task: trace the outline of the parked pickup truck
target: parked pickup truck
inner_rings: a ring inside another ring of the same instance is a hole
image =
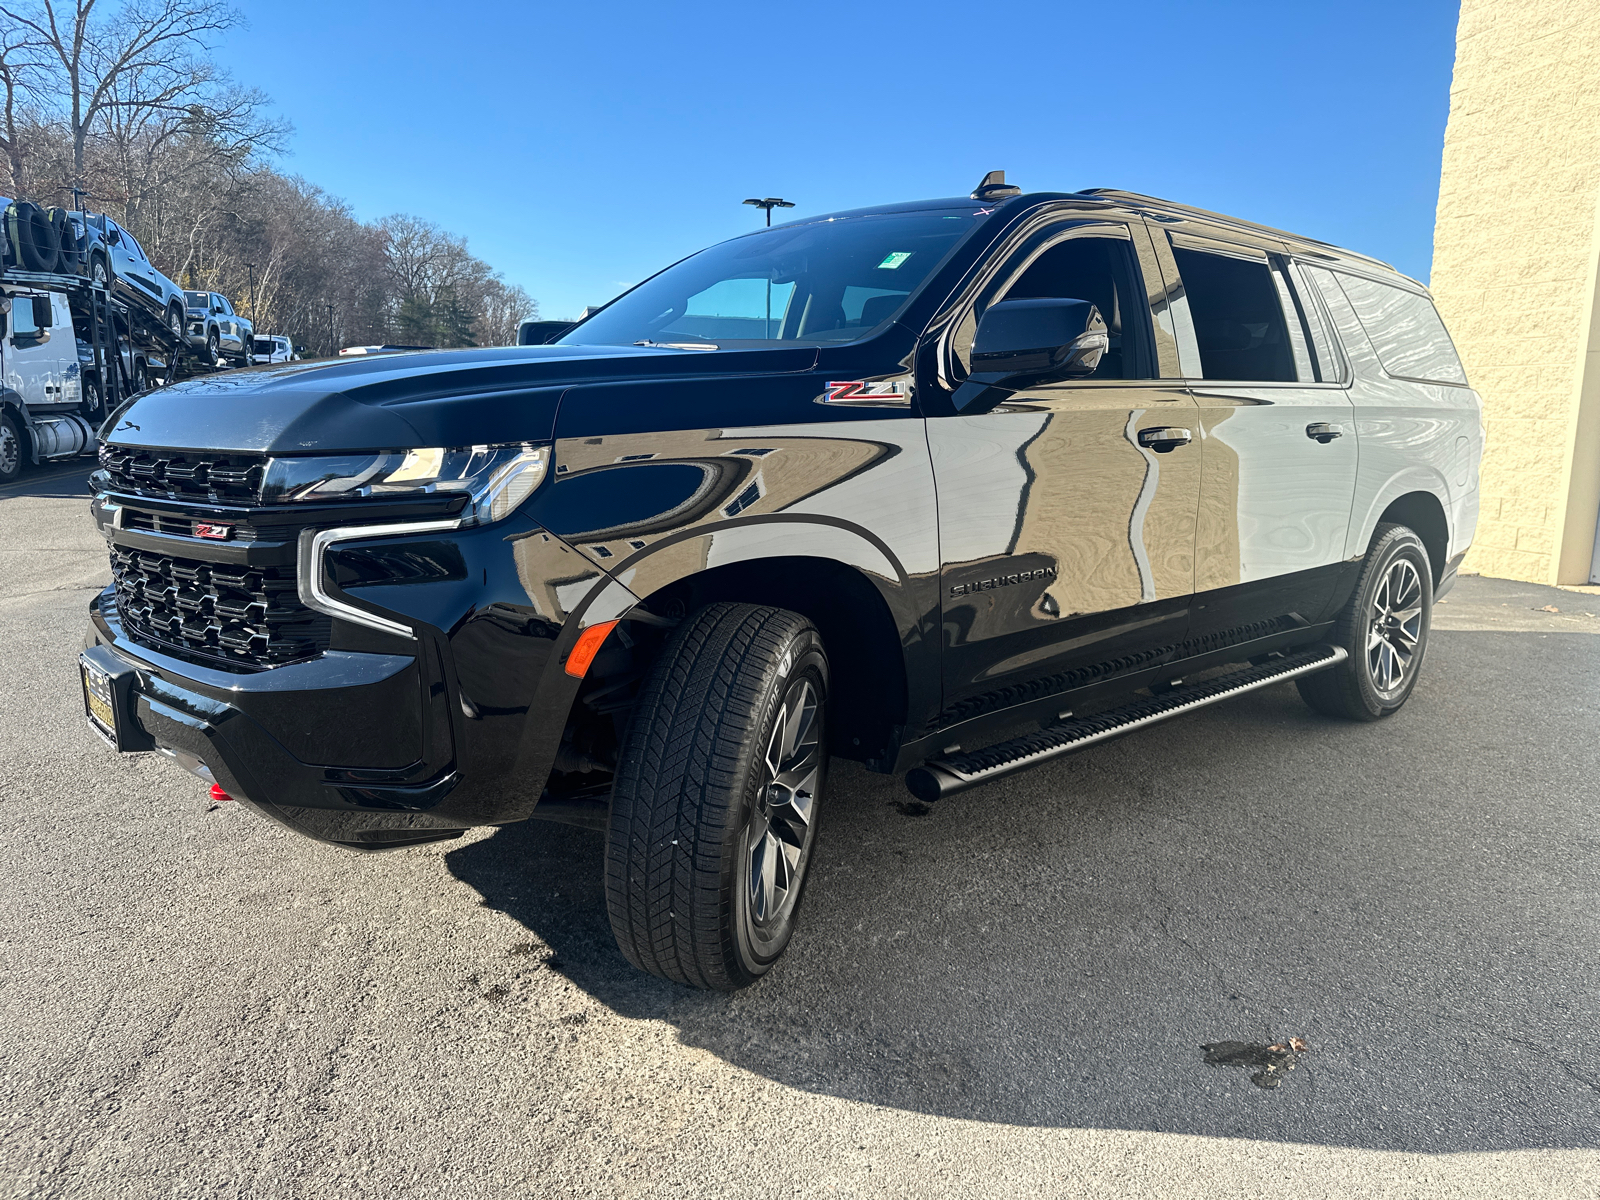
[[[200,350],[205,362],[213,366],[221,365],[225,360],[237,366],[248,366],[252,351],[253,325],[250,320],[236,314],[226,296],[215,292],[186,291],[186,333],[189,344]]]
[[[604,830],[606,902],[621,952],[638,967],[692,986],[732,990],[765,974],[790,943],[836,756],[900,774],[926,803],[1250,690],[1293,680],[1312,709],[1352,721],[1381,721],[1406,703],[1425,661],[1433,601],[1450,586],[1477,523],[1481,408],[1425,288],[1378,261],[1291,234],[1125,191],[1022,194],[993,172],[971,196],[851,210],[763,229],[695,254],[636,286],[549,345],[292,364],[225,381],[194,379],[135,398],[106,423],[92,514],[109,542],[114,582],[93,602],[81,673],[88,723],[121,751],[158,751],[229,796],[302,833],[357,850],[410,845],[535,816]]]

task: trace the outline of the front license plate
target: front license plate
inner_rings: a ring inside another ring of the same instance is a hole
[[[115,747],[118,743],[115,709],[112,697],[110,678],[104,673],[80,659],[80,670],[84,695],[86,715],[91,727]]]

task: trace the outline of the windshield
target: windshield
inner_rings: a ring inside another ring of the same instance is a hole
[[[199,308],[204,308],[209,306],[209,293],[190,291],[186,291],[185,294],[190,307]]]
[[[866,214],[774,228],[718,244],[669,268],[634,289],[556,341],[564,345],[637,344],[709,349],[847,342],[861,337],[894,318],[909,297],[976,224],[980,210],[941,210],[906,213]]]

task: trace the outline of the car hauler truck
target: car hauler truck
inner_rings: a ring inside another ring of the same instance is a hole
[[[126,301],[115,298],[106,282],[70,272],[34,272],[20,267],[4,225],[0,224],[0,445],[0,486],[14,481],[29,465],[70,458],[94,449],[94,428],[124,399],[148,387],[157,375],[165,383],[195,368],[180,335],[153,323],[134,320]]]

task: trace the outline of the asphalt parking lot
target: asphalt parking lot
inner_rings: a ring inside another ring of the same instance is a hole
[[[74,664],[88,599],[108,576],[79,473],[53,473],[0,492],[0,912],[0,1197],[1009,1196],[1592,1196],[1600,1192],[1600,841],[1599,596],[1469,577],[1439,607],[1425,675],[1406,710],[1379,726],[1340,725],[1315,716],[1282,684],[916,814],[899,780],[837,769],[802,929],[785,962],[757,987],[731,997],[693,993],[633,972],[613,947],[602,904],[599,835],[541,822],[365,858],[297,838],[231,804],[210,806],[201,784],[151,756],[116,758],[83,729]],[[1279,1088],[1254,1087],[1249,1071],[1204,1063],[1202,1043],[1309,1043]]]

